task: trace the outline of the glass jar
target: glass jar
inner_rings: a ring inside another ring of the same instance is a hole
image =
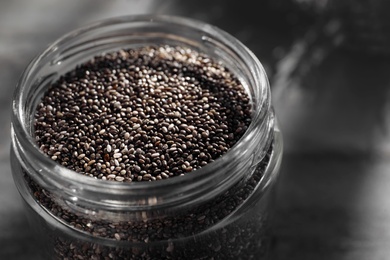
[[[23,74],[15,91],[13,103],[11,161],[13,174],[16,185],[25,202],[31,224],[42,244],[42,253],[46,259],[261,259],[266,258],[269,241],[268,224],[272,206],[272,191],[277,177],[282,155],[282,140],[272,108],[268,79],[260,62],[245,46],[232,36],[213,26],[197,21],[172,16],[129,16],[110,19],[87,26],[66,35],[54,43],[32,61]],[[34,141],[33,128],[35,108],[48,86],[71,69],[99,54],[116,50],[158,44],[185,46],[206,54],[220,61],[238,77],[250,96],[252,107],[252,122],[239,142],[220,158],[191,174],[155,182],[119,183],[95,179],[72,171],[56,163],[41,152]]]

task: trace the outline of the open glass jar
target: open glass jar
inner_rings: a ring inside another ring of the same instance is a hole
[[[25,202],[31,224],[42,244],[42,253],[46,259],[266,259],[269,239],[268,225],[272,204],[272,188],[275,183],[282,156],[282,138],[272,109],[269,84],[263,68],[257,59],[245,46],[232,36],[213,26],[197,21],[177,17],[163,16],[130,16],[110,19],[90,25],[65,35],[32,61],[23,74],[15,91],[13,103],[11,160],[14,179],[17,187]],[[252,122],[242,138],[222,157],[191,174],[154,182],[120,183],[95,179],[72,171],[62,166],[41,153],[34,139],[34,113],[40,98],[51,83],[78,65],[101,53],[156,44],[167,44],[175,46],[185,46],[210,56],[221,62],[234,73],[245,87],[251,99],[252,111]]]

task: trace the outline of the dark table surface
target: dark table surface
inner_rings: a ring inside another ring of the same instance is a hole
[[[175,14],[194,18],[214,24],[234,35],[250,48],[262,62],[269,76],[272,88],[274,105],[285,140],[285,152],[277,192],[274,241],[273,245],[274,259],[339,259],[343,260],[390,259],[390,147],[390,59],[386,31],[386,16],[381,5],[383,1],[372,1],[346,9],[342,6],[330,5],[333,1],[288,1],[274,0],[262,1],[259,6],[241,1],[107,1],[87,0],[81,1],[19,0],[15,1],[0,1],[0,134],[0,259],[39,259],[38,252],[24,214],[21,200],[12,180],[9,162],[10,132],[10,109],[13,90],[20,75],[30,60],[50,43],[65,33],[92,21],[113,16],[144,13]]]

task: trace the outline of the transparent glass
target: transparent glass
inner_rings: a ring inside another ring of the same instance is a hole
[[[43,257],[49,259],[266,259],[269,241],[269,221],[272,210],[272,191],[276,181],[282,155],[282,139],[272,108],[268,79],[260,62],[245,46],[232,36],[214,26],[197,21],[171,16],[128,16],[105,20],[71,32],[54,43],[32,61],[23,74],[15,91],[13,103],[11,161],[13,174],[16,185],[25,202],[31,224],[42,244]],[[239,78],[250,96],[252,108],[252,122],[243,137],[222,157],[190,174],[156,182],[118,183],[95,179],[77,173],[63,167],[41,153],[34,141],[33,126],[35,108],[47,87],[62,75],[96,55],[125,48],[132,48],[158,44],[186,46],[219,60]]]

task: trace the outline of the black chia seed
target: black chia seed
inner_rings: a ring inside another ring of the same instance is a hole
[[[138,49],[123,50],[98,56],[66,74],[49,87],[37,109],[34,122],[36,141],[42,151],[55,161],[72,170],[91,177],[111,181],[124,182],[161,180],[193,172],[220,157],[230,149],[242,136],[251,122],[251,107],[249,97],[238,79],[225,67],[208,56],[187,48],[167,46],[149,46]],[[96,219],[88,215],[79,214],[60,202],[48,191],[42,188],[25,174],[26,179],[35,198],[47,211],[67,225],[95,237],[108,238],[114,241],[128,241],[136,244],[126,247],[110,247],[60,236],[53,238],[56,257],[60,259],[258,259],[264,252],[268,239],[265,235],[266,217],[261,211],[250,220],[217,229],[199,239],[197,235],[220,222],[246,201],[254,191],[264,172],[270,158],[271,149],[252,175],[227,191],[205,203],[174,215],[165,215],[148,219],[129,221],[112,221]]]

